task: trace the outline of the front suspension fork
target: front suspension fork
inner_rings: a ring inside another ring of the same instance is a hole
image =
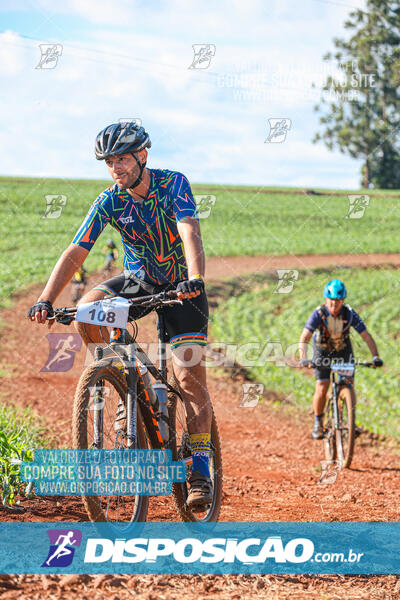
[[[335,429],[339,429],[340,425],[339,421],[338,400],[338,396],[339,388],[336,382],[334,382],[332,388],[333,410],[333,417]]]
[[[137,447],[137,390],[138,376],[136,354],[136,344],[132,344],[133,348],[127,362],[126,374],[127,384],[127,404],[126,408],[127,414],[127,447],[134,449]]]
[[[94,395],[93,418],[94,437],[93,446],[98,449],[101,449],[103,445],[103,418],[104,396],[104,380],[98,380],[95,386]],[[95,361],[101,360],[103,357],[103,349],[100,347],[95,347]]]

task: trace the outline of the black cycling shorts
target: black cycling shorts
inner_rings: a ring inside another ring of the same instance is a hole
[[[208,303],[205,291],[196,297],[182,300],[182,305],[176,304],[163,308],[165,327],[165,339],[170,342],[171,348],[176,348],[184,344],[197,344],[205,346],[207,342],[208,320]],[[129,299],[159,293],[160,291],[176,289],[176,284],[155,285],[144,282],[128,272],[124,271],[118,275],[98,285],[94,289],[102,290],[109,295],[117,295]],[[140,318],[152,311],[148,308],[132,307],[130,314],[135,320]]]
[[[354,362],[353,352],[351,342],[345,348],[339,351],[330,352],[330,353],[314,344],[313,347],[313,356],[312,361],[318,365],[318,367],[313,369],[316,380],[325,381],[329,381],[330,377],[330,364],[333,359],[336,362],[341,361],[344,363],[350,363]]]

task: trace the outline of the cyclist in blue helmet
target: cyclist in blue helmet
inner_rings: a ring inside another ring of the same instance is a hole
[[[326,302],[314,310],[310,316],[302,332],[299,345],[300,359],[300,365],[311,367],[307,360],[307,345],[313,336],[313,355],[312,362],[318,366],[314,370],[316,384],[313,403],[315,418],[312,433],[313,439],[322,439],[324,434],[323,423],[323,416],[330,379],[330,364],[332,359],[341,360],[346,363],[354,362],[353,352],[350,337],[351,326],[358,332],[366,343],[373,357],[374,367],[382,366],[383,362],[379,357],[377,346],[374,340],[360,316],[349,305],[344,303],[347,293],[345,284],[340,279],[333,279],[326,284],[323,293]]]

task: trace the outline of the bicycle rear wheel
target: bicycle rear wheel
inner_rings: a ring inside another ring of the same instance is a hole
[[[336,460],[337,456],[336,435],[333,407],[333,397],[331,396],[328,400],[327,405],[325,411],[325,421],[324,426],[325,430],[324,439],[325,459],[329,461]]]
[[[98,361],[86,368],[81,375],[75,394],[73,416],[73,443],[75,448],[88,449],[100,446],[95,445],[95,439],[100,427],[103,439],[102,449],[126,448],[126,420],[125,416],[127,386],[125,378],[117,368],[110,365],[109,361]],[[149,502],[149,496],[82,496],[83,502],[90,519],[95,522],[104,522],[119,524],[116,530],[120,533],[129,528],[132,523],[146,520]],[[137,448],[149,448],[149,442],[144,431],[139,405],[137,411]],[[101,386],[103,401],[99,408],[94,399],[96,386]]]
[[[211,449],[209,461],[211,479],[213,486],[213,499],[204,512],[194,512],[187,506],[186,502],[188,495],[188,483],[184,483],[174,482],[172,488],[174,500],[178,512],[182,520],[188,522],[214,522],[218,520],[221,507],[222,497],[222,481],[223,477],[221,447],[219,434],[216,419],[213,411],[212,417],[211,432]],[[179,460],[190,459],[191,453],[190,440],[186,422],[186,409],[181,399],[171,392],[168,397],[168,402],[170,437],[169,446],[172,452],[173,460]],[[191,474],[191,463],[187,464],[187,481]]]
[[[354,451],[355,433],[355,396],[353,388],[345,386],[340,389],[338,401],[339,429],[336,429],[336,438],[337,454],[338,460],[342,461],[342,468],[346,468],[350,467]]]

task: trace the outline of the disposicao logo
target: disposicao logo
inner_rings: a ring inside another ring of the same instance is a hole
[[[108,561],[128,563],[154,563],[160,558],[170,557],[178,563],[193,563],[197,561],[204,563],[232,563],[236,560],[245,564],[264,563],[267,559],[271,559],[278,563],[302,563],[310,560],[314,552],[314,545],[312,541],[306,538],[296,538],[289,541],[284,545],[280,536],[271,536],[266,539],[254,538],[249,538],[241,540],[229,538],[209,538],[204,541],[194,538],[185,538],[178,541],[168,538],[137,538],[112,540],[107,538],[89,538],[87,542],[84,563],[104,563]]]
[[[82,531],[75,529],[48,529],[47,533],[49,537],[50,546],[47,558],[41,566],[44,567],[68,567],[72,562],[76,547],[80,546],[82,538]]]

